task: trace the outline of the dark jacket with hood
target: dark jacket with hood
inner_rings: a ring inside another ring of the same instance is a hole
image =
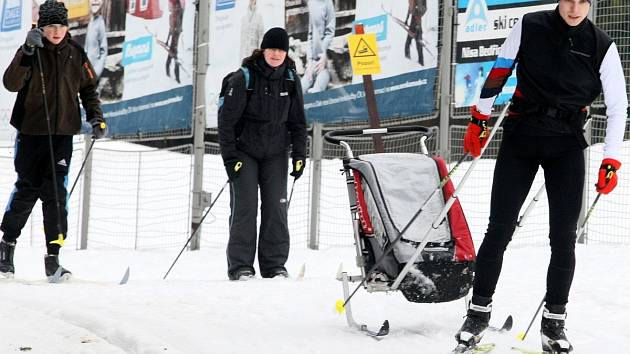
[[[249,69],[250,82],[247,88],[244,74],[240,69],[230,77],[223,103],[219,110],[218,120],[220,147],[224,162],[238,160],[240,154],[244,153],[259,160],[288,153],[288,145],[292,144],[292,157],[297,158],[306,158],[306,126],[301,86],[289,58],[280,66],[274,69],[267,65],[262,55],[255,55],[244,60],[243,65]]]
[[[37,57],[41,58],[51,130],[53,135],[73,135],[79,133],[82,124],[79,103],[80,98],[88,121],[94,118],[103,118],[98,94],[96,90],[97,82],[93,69],[83,49],[67,35],[58,45],[54,45],[44,38],[44,48],[39,48],[37,53],[31,56],[25,55],[20,47],[4,74],[3,79],[4,86],[11,92],[18,92],[10,122],[20,133],[31,135],[48,135],[47,121],[42,93],[42,84]]]

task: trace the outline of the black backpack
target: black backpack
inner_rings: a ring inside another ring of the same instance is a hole
[[[247,92],[247,101],[249,101],[251,94],[253,90],[253,78],[250,74],[248,66],[241,66],[238,70],[230,73],[225,76],[222,81],[222,84],[219,96],[218,107],[220,113],[222,107],[224,102],[224,98],[226,93],[229,82],[229,79],[240,71],[242,71],[244,76],[245,81],[245,85]],[[287,68],[285,71],[285,80],[293,82],[295,81],[295,74],[293,68]],[[290,86],[290,95],[295,91],[295,83]]]
[[[229,82],[229,79],[240,71],[242,71],[245,79],[245,84],[247,92],[247,100],[249,100],[251,93],[253,85],[251,83],[249,69],[245,66],[240,66],[239,70],[229,73],[223,78],[220,92],[219,97],[218,106],[219,112],[220,112],[224,102],[224,99]]]

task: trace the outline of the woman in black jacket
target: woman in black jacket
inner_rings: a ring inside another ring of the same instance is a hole
[[[296,79],[293,61],[287,57],[288,45],[288,34],[283,28],[272,28],[264,36],[260,49],[255,50],[251,56],[244,59],[242,68],[230,76],[220,103],[218,121],[221,152],[230,182],[231,196],[230,238],[227,249],[228,275],[230,280],[244,280],[255,276],[253,265],[256,249],[256,224],[259,186],[261,198],[261,221],[258,245],[258,259],[261,276],[268,279],[277,276],[289,277],[285,266],[290,246],[287,219],[287,175],[288,151],[290,145],[293,164],[291,175],[297,180],[303,172],[306,152],[306,126],[300,81]]]

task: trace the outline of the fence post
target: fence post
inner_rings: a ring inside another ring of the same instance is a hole
[[[323,146],[322,123],[314,122],[313,124],[311,144],[311,172],[312,176],[311,183],[311,194],[310,215],[308,243],[308,248],[315,250],[319,249],[319,217],[321,188],[321,176],[322,172],[321,167],[321,163],[323,152]]]
[[[83,250],[87,249],[89,225],[90,202],[91,194],[91,185],[92,163],[92,159],[95,153],[93,152],[86,157],[82,178],[83,178],[82,197],[82,206],[81,227],[79,249]],[[88,153],[91,143],[91,139],[85,138],[84,154]]]
[[[135,229],[134,250],[138,250],[139,232],[140,232],[139,225],[140,220],[139,216],[140,210],[140,200],[141,182],[142,160],[143,152],[138,152],[138,171],[137,175],[136,196],[136,212]]]
[[[454,9],[453,0],[444,1],[443,8],[442,43],[439,62],[440,88],[440,126],[438,146],[438,152],[446,161],[450,161],[449,134],[449,123],[451,111],[451,82],[453,38],[453,24]]]
[[[208,61],[209,0],[199,0],[197,4],[197,10],[195,16],[194,56],[193,56],[195,72],[193,85],[194,91],[193,114],[193,125],[194,157],[193,178],[191,232],[193,233],[199,228],[201,228],[201,220],[203,212],[206,206],[204,203],[203,180],[203,165],[205,153],[205,148],[204,137],[206,124],[205,117],[206,112],[205,89],[206,76]],[[198,250],[200,246],[201,230],[199,230],[191,240],[190,245],[190,250]]]

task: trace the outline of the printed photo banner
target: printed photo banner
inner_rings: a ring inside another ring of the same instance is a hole
[[[347,36],[353,33],[354,24],[359,22],[364,25],[365,33],[376,33],[381,74],[373,75],[380,119],[412,115],[430,114],[435,108],[435,78],[437,74],[438,0],[279,0],[219,0],[211,10],[210,63],[206,88],[208,103],[207,127],[216,127],[216,120],[218,96],[223,77],[239,68],[243,57],[251,54],[251,50],[258,47],[265,31],[272,27],[285,27],[289,35],[289,55],[296,63],[297,72],[303,88],[307,120],[326,122],[367,119],[367,110],[361,76],[352,74]]]
[[[144,135],[191,129],[192,97],[192,59],[194,8],[194,0],[62,0],[68,9],[69,31],[73,39],[83,46],[99,80],[98,88],[111,136]],[[37,22],[39,6],[44,0],[0,0],[2,12],[0,23],[0,70],[4,72],[33,24]],[[0,141],[15,135],[15,130],[7,124],[16,94],[0,90]]]
[[[437,72],[438,4],[437,0],[326,0],[314,0],[304,1],[286,0],[286,27],[291,39],[290,55],[295,60],[305,96],[305,110],[309,121],[332,122],[366,119],[368,116],[362,75],[353,75],[347,37],[353,33],[355,23],[363,24],[365,33],[376,34],[381,73],[373,75],[378,112],[382,120],[403,116],[430,114],[435,108],[435,96],[434,89]]]
[[[501,47],[514,25],[519,22],[524,14],[537,11],[554,9],[557,4],[557,0],[458,0],[458,21],[456,51],[455,90],[454,94],[456,107],[467,107],[476,104],[486,77],[492,67]],[[495,105],[501,105],[510,99],[516,87],[516,70],[506,83],[501,94],[497,98]]]

